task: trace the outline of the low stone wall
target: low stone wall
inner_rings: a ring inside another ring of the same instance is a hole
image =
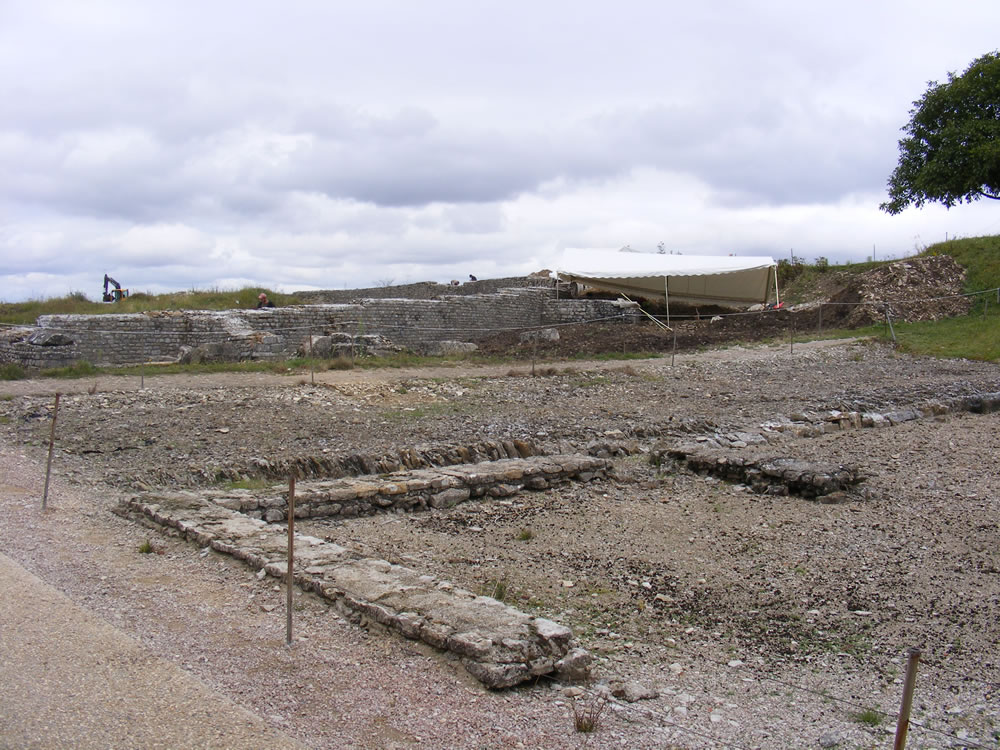
[[[573,647],[571,630],[544,618],[531,616],[490,597],[480,596],[409,568],[358,555],[338,545],[296,533],[294,579],[297,585],[327,599],[340,613],[355,621],[366,617],[409,638],[458,655],[468,672],[490,688],[506,688],[549,673],[568,680],[586,679],[592,658],[585,650]],[[283,580],[287,574],[287,531],[213,503],[191,492],[135,496],[117,508],[121,515],[172,528],[191,541],[245,562],[251,568]]]
[[[36,326],[6,330],[0,337],[0,362],[15,362],[30,368],[65,366],[83,360],[95,365],[116,365],[178,360],[186,350],[211,344],[231,359],[262,359],[295,357],[310,336],[346,333],[356,337],[378,335],[390,345],[419,351],[428,342],[454,341],[475,342],[505,330],[578,323],[594,319],[626,319],[612,302],[597,300],[555,300],[546,289],[523,288],[492,294],[452,295],[430,300],[396,299],[368,299],[352,304],[303,305],[284,308],[218,311],[165,311],[131,314],[39,316]]]
[[[823,463],[808,462],[791,457],[775,457],[756,461],[735,456],[726,456],[715,452],[688,454],[682,451],[671,451],[671,457],[684,462],[689,469],[697,473],[713,475],[728,481],[746,484],[756,492],[777,495],[793,494],[810,499],[818,499],[823,502],[840,502],[848,499],[846,492],[865,479],[856,467]]]
[[[422,510],[451,507],[471,499],[505,497],[526,489],[543,490],[572,480],[583,481],[606,477],[612,470],[612,463],[607,459],[581,455],[563,455],[501,460],[441,468],[394,472],[386,474],[299,483],[296,490],[295,518],[355,517],[383,512]],[[270,492],[243,490],[205,490],[202,496],[220,505],[270,522],[283,521],[287,516],[287,491],[277,486]]]

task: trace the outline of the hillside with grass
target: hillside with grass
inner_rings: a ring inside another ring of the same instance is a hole
[[[135,293],[117,302],[108,303],[90,301],[83,292],[74,292],[62,297],[14,303],[0,302],[0,324],[23,324],[32,325],[40,315],[61,314],[76,314],[83,315],[137,313],[168,310],[219,310],[255,308],[259,294],[263,292],[277,305],[284,306],[298,303],[294,295],[286,295],[258,287],[245,287],[237,290],[193,290],[155,295],[146,293]]]

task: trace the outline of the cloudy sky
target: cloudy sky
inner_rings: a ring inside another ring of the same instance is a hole
[[[514,275],[548,268],[565,247],[623,247],[699,254],[828,257],[832,261],[895,256],[948,237],[1000,233],[1000,203],[985,201],[947,211],[934,205],[893,217],[878,211],[911,103],[934,81],[1000,46],[1000,1],[899,0],[675,3],[650,0],[420,0],[284,0],[170,0],[0,0],[0,301],[15,301],[81,291],[97,299],[106,272],[135,292],[260,285],[283,291]]]

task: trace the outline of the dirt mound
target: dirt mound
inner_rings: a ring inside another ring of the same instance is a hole
[[[908,259],[888,264],[846,279],[847,285],[827,301],[840,307],[829,317],[839,325],[850,328],[868,325],[885,320],[886,304],[893,320],[912,321],[935,320],[968,314],[971,306],[970,298],[962,296],[966,275],[965,270],[949,254]]]

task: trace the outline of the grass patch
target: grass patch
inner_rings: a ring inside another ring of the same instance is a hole
[[[885,721],[885,714],[880,710],[873,708],[867,708],[858,712],[852,717],[855,722],[874,728],[879,726]]]
[[[909,353],[944,358],[961,358],[973,360],[994,362],[1000,360],[1000,310],[993,304],[985,317],[980,313],[974,312],[968,316],[937,321],[894,324],[900,350]]]
[[[102,371],[86,360],[82,360],[65,367],[49,368],[43,369],[40,373],[41,377],[71,379],[77,379],[85,377],[91,377],[98,374]]]
[[[518,532],[517,539],[520,541],[528,541],[532,540],[536,536],[533,530],[529,528],[523,528]]]
[[[151,541],[147,539],[141,543],[138,548],[138,552],[142,554],[151,554],[154,550]]]
[[[0,380],[12,381],[25,379],[27,375],[23,367],[17,363],[5,363],[0,366]]]
[[[585,388],[602,386],[610,383],[610,380],[606,376],[598,375],[594,376],[575,380],[570,384],[575,388]]]

